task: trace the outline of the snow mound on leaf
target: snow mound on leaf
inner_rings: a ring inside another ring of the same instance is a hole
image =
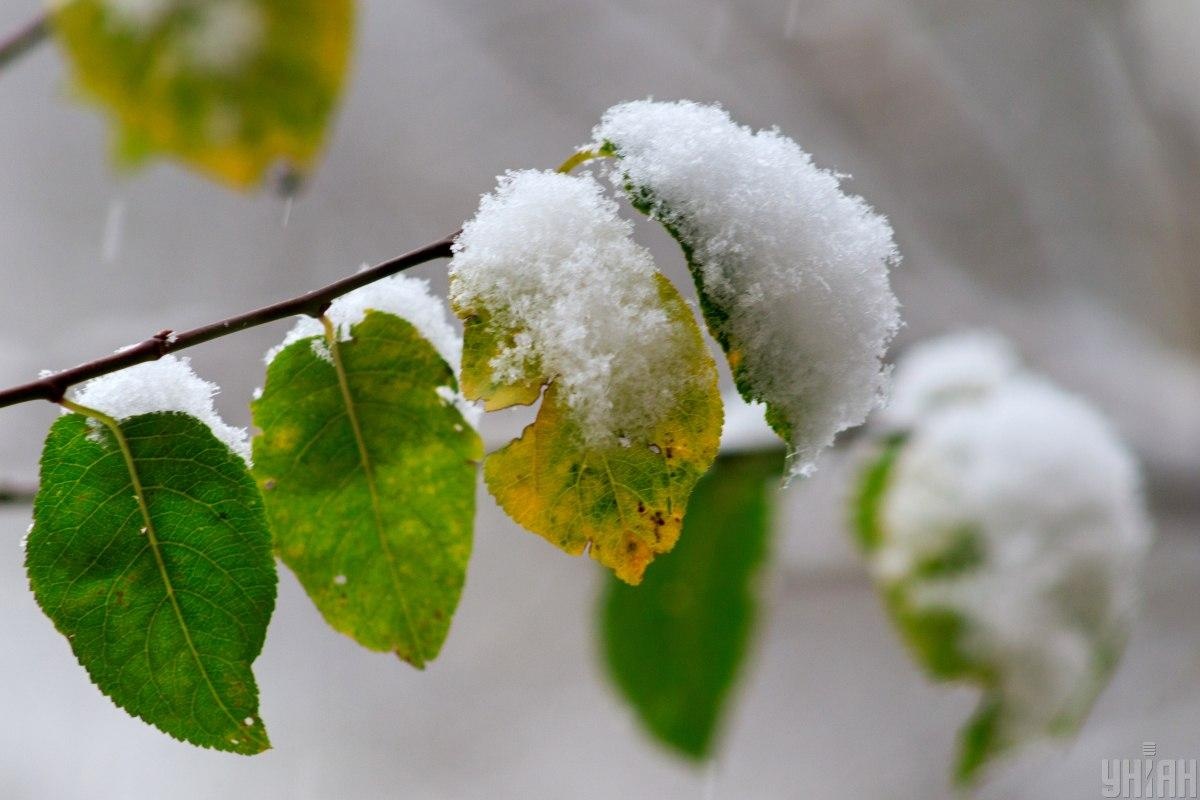
[[[1011,349],[998,338],[974,334],[938,341],[917,351],[897,368],[897,398],[942,398],[909,422],[912,430],[895,463],[881,511],[885,540],[874,557],[874,570],[887,583],[905,585],[908,598],[919,610],[951,610],[967,622],[960,648],[975,661],[990,665],[1001,702],[1000,734],[1010,742],[1052,731],[1063,720],[1078,722],[1090,706],[1124,644],[1138,599],[1141,565],[1151,537],[1136,461],[1106,421],[1090,405],[1041,379],[1018,370]],[[974,538],[973,562],[960,569],[931,574],[922,568],[955,552],[965,534]]]
[[[729,338],[740,355],[740,376],[747,399],[767,402],[790,428],[790,475],[810,475],[822,450],[832,444],[837,432],[861,424],[885,393],[887,375],[880,361],[900,323],[897,301],[890,289],[888,271],[899,259],[889,224],[860,198],[842,192],[836,174],[817,168],[797,143],[774,130],[754,132],[733,122],[721,107],[690,102],[656,102],[648,100],[620,104],[608,110],[594,132],[595,141],[615,147],[619,156],[610,178],[648,203],[650,214],[671,228],[691,252],[706,293],[727,316],[716,333]]]
[[[926,414],[943,405],[984,398],[1020,370],[1020,358],[1011,343],[996,333],[985,331],[966,331],[925,342],[913,348],[896,366],[890,400],[879,418],[893,428],[914,424]]]
[[[432,344],[445,361],[457,371],[461,361],[462,339],[450,322],[443,301],[433,293],[427,280],[399,274],[384,278],[348,293],[334,300],[325,314],[336,327],[340,341],[349,341],[352,327],[362,321],[370,310],[393,314],[413,324],[421,335]],[[312,317],[304,316],[299,318],[280,344],[267,351],[264,361],[269,365],[280,352],[295,341],[325,334],[321,321]]]
[[[228,426],[218,415],[212,398],[220,391],[217,385],[201,378],[192,370],[189,359],[167,355],[158,360],[136,365],[88,381],[73,396],[73,402],[99,411],[119,421],[143,414],[170,412],[188,414],[208,426],[216,438],[249,463],[250,448],[246,429]]]
[[[684,359],[686,329],[670,320],[657,291],[655,266],[649,252],[631,239],[632,223],[619,217],[617,206],[594,178],[530,170],[511,172],[501,178],[496,191],[483,197],[477,216],[466,223],[456,243],[451,270],[451,301],[461,310],[487,313],[490,323],[505,331],[515,331],[514,341],[493,359],[491,366],[497,380],[516,382],[531,374],[553,379],[587,442],[601,444],[642,431],[657,422],[673,406],[692,373]]]
[[[325,315],[334,325],[339,341],[349,341],[353,327],[364,319],[368,311],[388,313],[408,321],[436,350],[456,374],[460,369],[462,353],[462,338],[450,321],[445,302],[432,291],[428,280],[397,274],[379,280],[341,296],[332,302]],[[281,343],[269,349],[263,358],[268,365],[289,345],[304,338],[321,337],[314,345],[314,353],[329,361],[328,349],[324,345],[324,327],[318,319],[303,316],[298,318]],[[483,410],[447,388],[463,416],[473,427],[477,427]]]

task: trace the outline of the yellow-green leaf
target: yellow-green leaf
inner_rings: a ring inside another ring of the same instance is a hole
[[[321,150],[343,85],[351,46],[353,22],[353,0],[156,0],[134,3],[105,0],[76,0],[54,5],[53,28],[72,66],[74,81],[81,94],[104,109],[114,122],[116,155],[124,163],[137,163],[157,154],[174,157],[213,178],[238,188],[257,184],[271,165],[281,164],[301,174],[310,168]]]
[[[656,555],[669,551],[678,539],[689,496],[697,480],[709,469],[716,455],[722,424],[722,407],[715,368],[689,307],[665,278],[658,276],[659,297],[672,322],[686,331],[687,345],[680,363],[662,364],[662,370],[684,370],[690,377],[673,408],[645,432],[602,446],[588,445],[552,382],[545,393],[536,421],[518,439],[486,458],[485,477],[492,494],[514,520],[574,556],[590,547],[591,556],[613,570],[617,577],[631,584],[639,583],[646,567]],[[463,374],[488,374],[479,361],[494,350],[494,341],[512,334],[478,325],[467,325]],[[515,389],[488,378],[473,385],[477,397],[505,397],[504,403],[520,402],[503,393],[511,389],[514,396],[527,396],[529,383]]]
[[[435,657],[444,642],[463,587],[471,547],[477,468],[483,448],[477,433],[442,394],[456,387],[452,369],[411,323],[392,314],[371,311],[351,329],[349,341],[311,336],[292,343],[272,359],[263,393],[253,406],[254,420],[263,432],[254,440],[254,473],[262,490],[280,558],[293,570],[328,623],[370,649],[393,652],[419,668]]]
[[[463,394],[467,399],[482,401],[485,411],[496,411],[516,405],[529,405],[537,401],[543,386],[543,377],[539,375],[528,375],[524,380],[506,382],[498,380],[491,369],[491,362],[499,353],[503,345],[511,344],[512,334],[504,335],[494,327],[486,315],[470,313],[460,313],[464,318],[464,347],[462,364],[461,383]]]

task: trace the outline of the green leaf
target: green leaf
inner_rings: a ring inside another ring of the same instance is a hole
[[[883,544],[884,534],[880,517],[882,504],[895,461],[898,456],[907,437],[903,434],[895,434],[884,441],[877,456],[863,471],[852,506],[854,516],[852,529],[856,535],[859,547],[866,554],[871,555]]]
[[[603,597],[601,611],[604,653],[611,678],[654,738],[693,759],[709,758],[727,698],[742,665],[757,616],[757,577],[766,553],[772,510],[770,501],[783,467],[779,452],[766,452],[720,457],[712,470],[696,485],[682,537],[673,554],[648,574],[641,586],[634,588],[610,579]]]
[[[267,169],[277,162],[304,173],[319,155],[343,85],[351,46],[353,22],[353,0],[157,0],[153,3],[117,3],[106,0],[76,0],[54,5],[53,27],[68,57],[79,93],[103,108],[115,123],[117,155],[131,164],[157,154],[175,157],[209,176],[238,188],[259,183]]]
[[[908,580],[880,586],[880,590],[886,607],[906,647],[931,678],[941,681],[963,681],[986,689],[994,684],[995,678],[988,666],[972,656],[962,643],[969,630],[969,623],[961,614],[951,609],[919,605],[912,595],[920,587]],[[863,470],[853,505],[853,528],[862,551],[870,557],[885,544],[887,533],[882,522],[882,509],[894,468],[909,435],[898,432],[882,441],[878,454]],[[994,747],[995,711],[987,712],[996,702],[987,694],[974,720],[961,734],[961,744],[959,780],[964,781],[984,762],[984,751]],[[952,574],[955,570],[973,567],[978,562],[978,541],[966,530],[963,537],[941,558],[916,566],[914,575],[929,577]]]
[[[413,325],[394,315],[371,311],[350,332],[350,341],[337,341],[330,328],[325,338],[311,337],[292,343],[271,361],[262,397],[253,404],[254,422],[263,431],[254,441],[254,474],[263,490],[278,553],[299,579],[328,623],[372,650],[392,651],[418,668],[436,656],[442,646],[461,593],[471,550],[476,468],[483,454],[480,438],[453,404],[439,396],[439,388],[456,388],[453,371]]]
[[[659,275],[659,297],[668,316],[687,338],[685,357],[678,364],[663,364],[664,369],[685,370],[692,379],[668,413],[645,433],[605,446],[588,445],[552,382],[546,391],[537,417],[520,438],[488,456],[484,469],[486,482],[495,499],[515,521],[574,556],[590,547],[590,555],[627,582],[635,585],[654,556],[671,550],[679,536],[689,495],[716,455],[723,415],[716,370],[691,311],[668,280]],[[485,360],[496,351],[498,339],[510,335],[467,318],[463,376],[488,374]],[[471,399],[504,397],[498,407],[535,398],[528,378],[513,386],[502,386],[488,376],[464,384]],[[539,384],[554,376],[538,376]]]
[[[26,566],[37,602],[68,640],[76,656],[98,687],[120,707],[175,737],[197,745],[249,755],[269,749],[268,737],[258,714],[258,693],[250,665],[260,653],[275,600],[276,574],[261,498],[242,460],[217,439],[202,422],[181,413],[153,413],[102,424],[75,413],[63,417],[52,426],[41,461],[41,485],[34,506],[35,523],[27,543]]]

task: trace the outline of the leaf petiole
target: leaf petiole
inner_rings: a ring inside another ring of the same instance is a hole
[[[590,161],[599,159],[613,157],[612,153],[606,152],[604,148],[599,149],[587,149],[578,151],[560,165],[556,170],[557,173],[568,174],[577,167]]]

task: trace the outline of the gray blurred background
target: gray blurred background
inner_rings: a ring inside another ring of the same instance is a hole
[[[62,60],[49,45],[0,76],[0,385],[97,356],[166,327],[185,328],[305,290],[453,231],[505,168],[557,165],[611,103],[648,96],[722,102],[743,123],[780,127],[892,219],[905,260],[893,279],[908,321],[900,344],[966,325],[991,325],[1016,339],[1034,365],[1098,403],[1135,446],[1146,466],[1160,537],[1151,558],[1146,606],[1125,662],[1079,739],[1065,746],[1027,754],[997,771],[981,797],[1098,798],[1101,758],[1137,758],[1142,741],[1155,741],[1161,758],[1200,758],[1200,52],[1198,0],[579,0],[573,1],[363,0],[354,72],[325,163],[289,212],[278,197],[235,195],[169,165],[122,177],[108,166],[105,125],[96,113],[69,101]],[[476,551],[462,604],[444,654],[423,674],[328,630],[286,571],[265,652],[256,667],[275,750],[251,759],[191,749],[126,716],[97,693],[27,591],[18,544],[30,517],[20,505],[0,509],[0,799],[27,798],[950,798],[946,777],[956,730],[974,704],[970,691],[928,685],[900,649],[843,531],[841,505],[856,451],[845,447],[826,460],[820,475],[786,494],[761,634],[715,765],[697,771],[654,747],[606,685],[591,634],[598,567],[566,556],[506,521],[481,491]],[[248,424],[247,399],[261,380],[260,356],[288,327],[281,323],[191,350],[197,371],[225,387],[218,405],[231,423]],[[37,404],[0,411],[0,479],[30,482],[53,406]],[[638,228],[670,275],[686,278],[676,249],[658,230]],[[36,13],[36,0],[4,0],[0,32]],[[519,418],[487,422],[491,442],[516,432]],[[444,290],[444,263],[419,270]]]

